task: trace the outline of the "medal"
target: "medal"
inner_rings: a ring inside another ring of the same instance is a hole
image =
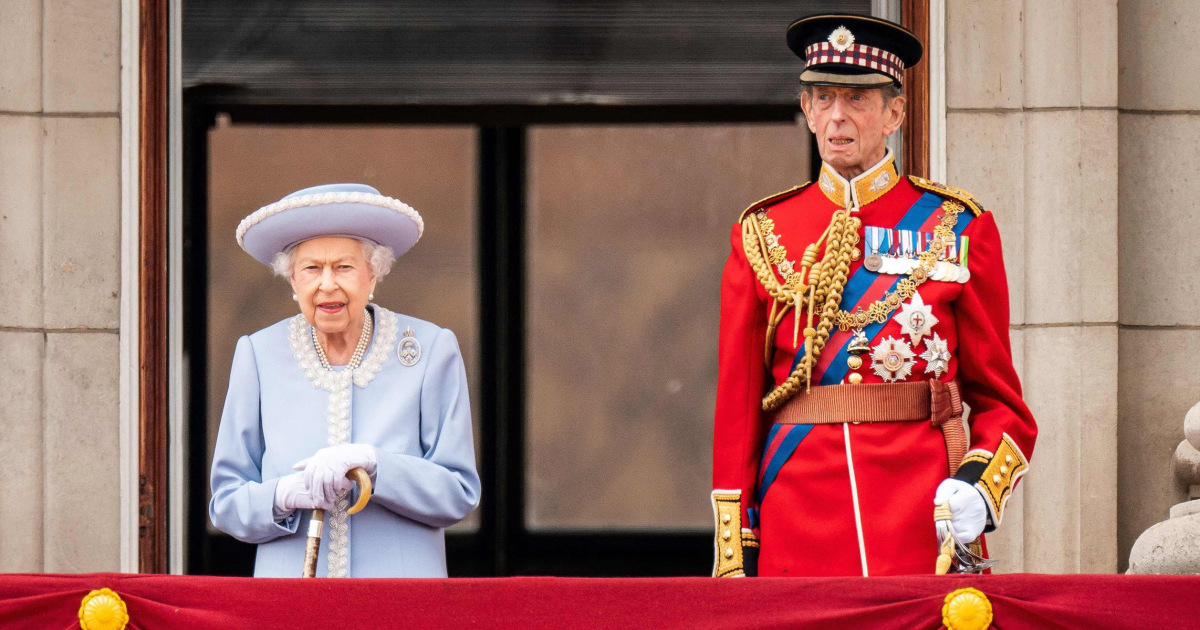
[[[872,371],[886,382],[893,382],[906,379],[910,375],[915,364],[915,355],[908,343],[901,339],[896,339],[888,337],[875,346],[872,350]]]
[[[856,370],[862,366],[862,359],[860,355],[870,350],[869,342],[864,333],[861,329],[856,329],[853,333],[847,351],[850,355],[847,359],[847,364],[850,369]]]
[[[948,349],[948,342],[940,337],[935,333],[932,337],[926,340],[926,351],[919,356],[927,363],[925,373],[933,372],[936,378],[940,378],[941,374],[948,370],[948,363],[951,359],[951,355]]]
[[[914,345],[919,344],[922,338],[930,334],[932,327],[938,323],[938,318],[932,314],[932,305],[925,305],[918,291],[914,293],[909,303],[901,305],[901,312],[895,316],[896,321],[901,324],[902,334],[908,334]]]
[[[867,239],[868,251],[868,255],[864,261],[864,266],[868,271],[875,272],[879,272],[882,266],[883,260],[880,254],[880,250],[884,239],[883,229],[875,227],[866,227],[865,230]]]
[[[887,239],[885,247],[886,254],[883,258],[880,273],[894,275],[898,273],[897,263],[899,262],[897,258],[899,251],[899,246],[897,237],[895,230],[886,230]]]

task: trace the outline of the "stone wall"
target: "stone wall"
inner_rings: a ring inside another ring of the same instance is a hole
[[[1009,503],[1003,525],[988,541],[1000,572],[1111,572],[1117,569],[1118,242],[1117,237],[1117,0],[1003,0],[998,2],[946,1],[947,182],[973,192],[995,214],[1002,236],[1010,286],[1013,356],[1024,383],[1026,398],[1040,425],[1040,434],[1029,472]],[[1170,448],[1161,454],[1164,465],[1170,463]]]
[[[1119,207],[1120,259],[1120,330],[1119,535],[1122,570],[1134,540],[1149,526],[1166,518],[1170,507],[1185,498],[1185,490],[1173,480],[1172,455],[1181,437],[1180,422],[1189,408],[1200,399],[1200,381],[1196,359],[1200,354],[1200,258],[1190,241],[1196,237],[1200,208],[1190,188],[1200,165],[1200,88],[1191,61],[1200,57],[1191,47],[1200,26],[1200,4],[1186,0],[1165,0],[1153,2],[1120,2],[1119,93],[1120,146]]]
[[[49,0],[0,2],[0,294],[0,439],[0,512],[5,522],[0,539],[0,571],[90,572],[119,570],[118,342],[120,283],[120,2],[116,0]]]

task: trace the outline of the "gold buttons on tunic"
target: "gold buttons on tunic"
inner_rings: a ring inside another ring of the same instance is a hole
[[[848,378],[849,384],[858,384],[862,382],[863,378],[861,374],[855,373],[851,373]]]
[[[999,469],[1001,474],[1007,474],[1009,470],[1007,466],[1003,465],[1001,465]]]
[[[729,530],[724,530],[722,534],[722,536],[723,540],[727,541],[731,540],[731,531]]]
[[[1001,483],[1002,479],[1001,475],[997,474],[993,476],[993,482],[997,484]]]
[[[730,559],[734,556],[734,551],[732,547],[727,547],[724,552],[724,555],[726,559]]]
[[[727,524],[731,522],[731,515],[727,513],[722,515],[722,523]]]
[[[1005,463],[1011,465],[1013,460],[1011,456],[1007,455],[1005,457]]]

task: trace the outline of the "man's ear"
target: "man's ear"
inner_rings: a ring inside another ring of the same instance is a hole
[[[906,117],[906,97],[900,96],[893,99],[888,103],[885,115],[885,124],[884,126],[885,136],[890,136],[900,128]]]
[[[807,125],[811,133],[816,134],[815,124],[809,114],[811,106],[811,94],[808,92],[801,92],[800,97],[800,104]]]

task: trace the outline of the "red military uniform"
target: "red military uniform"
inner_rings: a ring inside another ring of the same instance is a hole
[[[955,476],[979,489],[989,507],[988,531],[1000,524],[1005,503],[1029,462],[1037,427],[1022,398],[1010,351],[1008,290],[995,220],[965,192],[896,173],[890,151],[883,161],[849,182],[825,165],[818,183],[789,190],[750,206],[731,233],[732,250],[722,278],[718,393],[715,413],[713,504],[717,520],[715,576],[755,575],[770,576],[932,574],[939,547],[933,519],[933,493],[952,468],[943,431],[927,422],[780,424],[764,407],[764,395],[788,378],[805,346],[797,331],[807,327],[807,307],[789,310],[768,336],[769,320],[785,303],[767,289],[784,285],[801,268],[801,252],[821,238],[836,210],[847,208],[861,220],[859,251],[850,266],[840,308],[848,314],[882,300],[912,274],[912,261],[927,247],[935,228],[952,216],[953,245],[942,253],[939,272],[922,282],[881,321],[860,328],[871,348],[857,370],[847,351],[854,331],[835,328],[811,369],[811,386],[861,387],[850,383],[912,382],[933,379],[958,383],[969,410],[969,447]],[[863,263],[874,254],[887,261],[879,272],[870,271]],[[803,382],[793,397],[806,396]]]

